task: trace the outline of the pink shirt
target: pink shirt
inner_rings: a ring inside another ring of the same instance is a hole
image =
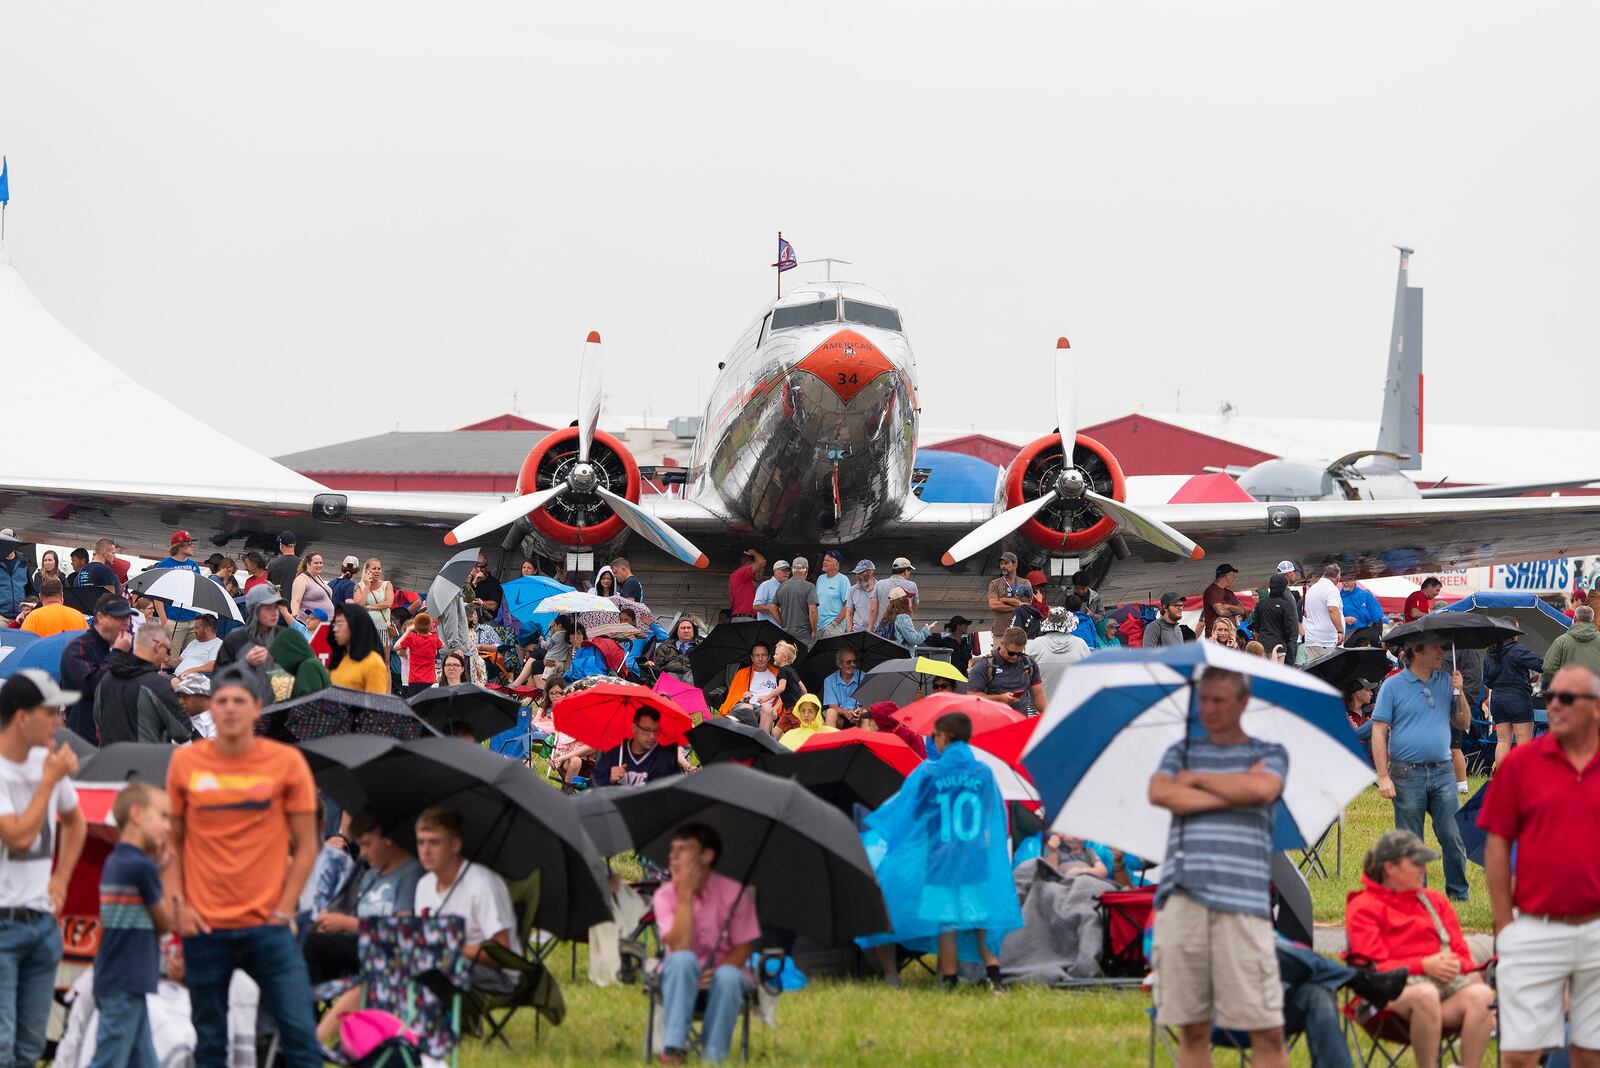
[[[704,967],[714,960],[721,964],[734,947],[749,942],[759,942],[761,932],[752,891],[745,892],[741,884],[725,876],[712,872],[692,905],[694,932],[690,947]],[[670,881],[663,884],[653,895],[653,906],[658,934],[664,946],[676,918],[677,892],[675,885]],[[713,944],[726,925],[726,932],[717,946]]]

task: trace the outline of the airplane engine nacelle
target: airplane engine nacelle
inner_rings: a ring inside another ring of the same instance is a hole
[[[1023,524],[1018,532],[1039,547],[1053,552],[1080,553],[1106,542],[1117,530],[1116,523],[1080,501],[1057,500]],[[1034,500],[1056,487],[1064,463],[1059,435],[1051,434],[1027,444],[1008,467],[1004,484],[1004,507],[1009,508]],[[1125,499],[1125,477],[1114,455],[1103,444],[1082,434],[1077,434],[1072,459],[1088,486],[1097,492],[1120,501]]]
[[[553,547],[596,547],[620,538],[627,529],[621,518],[598,494],[571,492],[527,514],[538,541]],[[526,457],[518,476],[517,495],[530,494],[565,481],[572,466],[578,462],[578,429],[574,426],[554,431],[538,442]],[[595,431],[590,456],[601,486],[637,504],[641,490],[641,479],[637,463],[620,440],[605,432]]]

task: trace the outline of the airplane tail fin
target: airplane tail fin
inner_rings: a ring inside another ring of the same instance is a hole
[[[1403,470],[1418,470],[1422,467],[1424,401],[1423,394],[1423,288],[1408,286],[1409,257],[1413,250],[1397,246],[1400,254],[1383,410],[1376,449],[1405,456],[1397,465]]]

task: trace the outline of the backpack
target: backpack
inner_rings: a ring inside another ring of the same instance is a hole
[[[1014,612],[1011,625],[1023,629],[1030,639],[1038,637],[1041,631],[1044,616],[1030,604],[1017,607]]]

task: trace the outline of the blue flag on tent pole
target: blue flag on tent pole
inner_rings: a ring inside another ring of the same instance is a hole
[[[8,166],[4,157],[0,157],[0,205],[8,204],[9,199]]]

